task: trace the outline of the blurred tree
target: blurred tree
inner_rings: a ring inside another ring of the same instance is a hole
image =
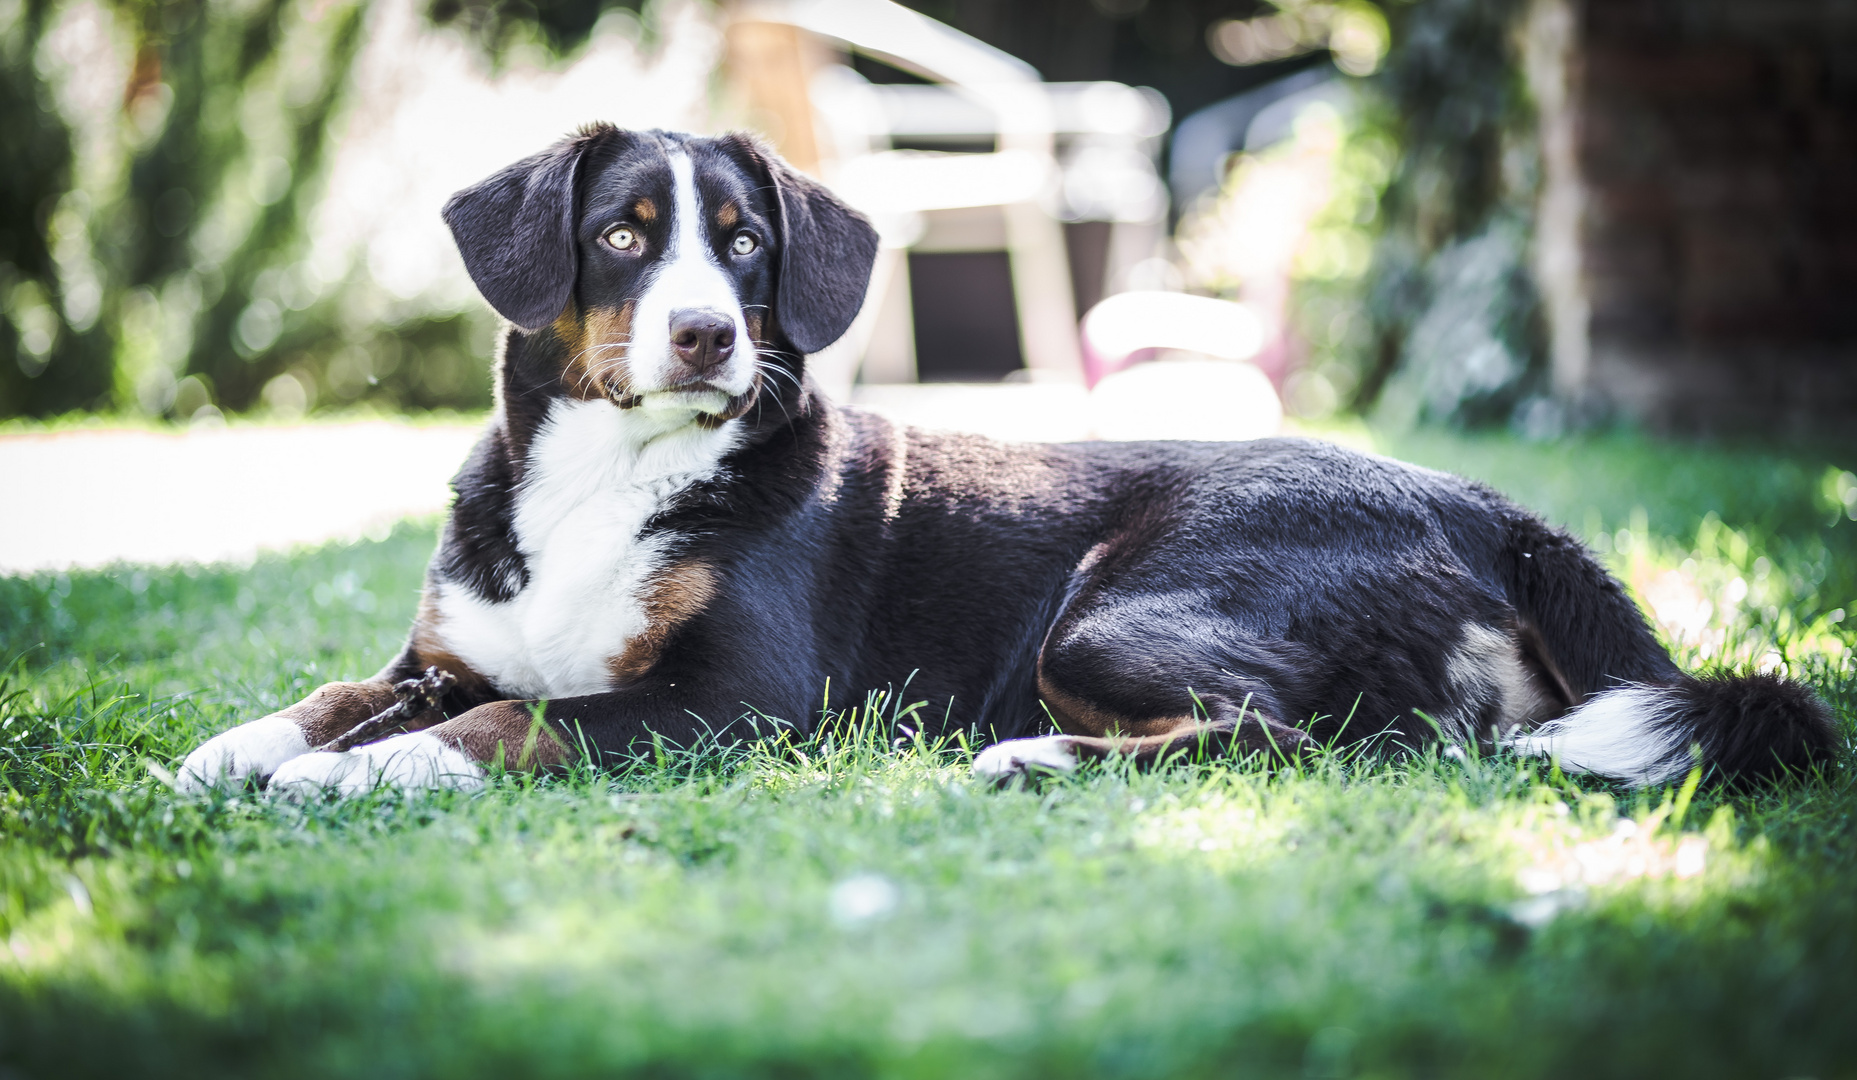
[[[1405,0],[1387,5],[1393,44],[1380,73],[1372,78],[1368,123],[1401,149],[1380,207],[1381,227],[1364,299],[1370,328],[1354,405],[1361,410],[1379,404],[1404,417],[1476,424],[1509,422],[1529,399],[1546,391],[1547,361],[1539,298],[1528,263],[1539,169],[1533,106],[1523,77],[1517,30],[1528,0]]]
[[[298,27],[297,46],[308,61],[296,72],[267,72],[279,86],[265,88],[282,100],[266,139],[245,138],[246,196],[257,206],[254,217],[217,265],[224,287],[217,299],[205,301],[185,370],[210,376],[222,399],[237,408],[252,405],[266,381],[280,372],[283,358],[273,346],[281,337],[282,312],[274,298],[254,295],[262,272],[301,254],[303,227],[314,205],[313,181],[321,175],[333,117],[361,42],[363,4],[334,5],[320,13],[320,27]],[[168,179],[135,186],[159,199],[180,190],[193,202],[192,192],[215,177],[185,174],[183,163],[198,143],[230,143],[231,133],[212,124],[210,82],[190,79],[189,122],[182,130],[170,125],[163,133],[176,132],[173,145],[153,147],[136,162],[153,177],[173,170],[177,187],[160,188]],[[203,75],[213,62],[228,63],[238,83],[254,93],[255,57],[277,53],[278,17],[289,0],[264,0],[238,36],[238,49],[218,58],[205,48],[197,59]]]
[[[19,412],[46,413],[91,406],[105,400],[111,385],[112,357],[108,342],[93,320],[76,327],[66,313],[65,295],[53,249],[52,223],[60,198],[69,190],[75,162],[71,136],[34,61],[54,10],[50,0],[27,0],[0,14],[0,157],[8,163],[0,172],[0,311],[0,415]]]
[[[106,7],[31,0],[6,33],[5,108],[0,137],[26,169],[7,173],[1,258],[12,267],[5,339],[13,363],[0,365],[0,413],[38,414],[136,401],[158,413],[174,400],[175,374],[190,375],[230,406],[249,406],[279,363],[237,333],[260,271],[299,243],[334,116],[361,40],[364,4],[261,0],[243,5],[214,0],[118,0]],[[120,112],[72,117],[56,98],[81,81],[106,82],[121,77]],[[100,71],[98,58],[61,59],[50,46],[55,18],[78,43],[106,50],[113,36],[129,39],[123,72]]]
[[[493,60],[504,56],[515,43],[536,40],[555,55],[564,55],[585,43],[603,13],[617,8],[639,12],[645,0],[430,0],[426,9],[428,17],[435,25],[461,27]]]
[[[308,221],[315,206],[369,14],[368,0],[22,0],[0,7],[0,147],[9,163],[0,181],[0,416],[131,406],[184,419],[209,405],[244,410],[269,397],[300,409],[332,385],[342,401],[370,397],[396,406],[481,406],[489,401],[478,326],[447,311],[397,326],[348,326],[339,300],[344,283],[318,282],[306,266]],[[639,3],[438,0],[427,12],[436,22],[458,25],[494,62],[519,43],[562,54],[584,41],[602,9]]]

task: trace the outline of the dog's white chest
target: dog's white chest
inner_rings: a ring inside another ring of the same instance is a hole
[[[437,623],[431,630],[442,645],[505,692],[526,697],[562,698],[603,692],[613,685],[612,663],[648,625],[643,597],[666,562],[666,537],[642,535],[646,524],[680,490],[713,474],[735,437],[731,424],[713,432],[683,422],[664,428],[679,418],[626,414],[605,402],[558,401],[531,448],[527,475],[515,498],[514,531],[528,570],[528,583],[508,602],[493,603],[458,583],[442,583],[436,590]]]

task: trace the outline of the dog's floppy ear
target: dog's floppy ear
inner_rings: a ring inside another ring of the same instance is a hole
[[[551,323],[562,312],[576,283],[578,264],[575,193],[581,163],[590,148],[618,135],[610,125],[596,125],[510,166],[449,198],[442,211],[473,282],[493,308],[515,325],[529,332]]]
[[[740,145],[766,170],[777,197],[780,221],[780,273],[774,307],[776,321],[792,344],[802,353],[815,353],[841,338],[863,305],[878,246],[878,234],[869,221],[815,181],[795,170],[753,138],[737,136]]]

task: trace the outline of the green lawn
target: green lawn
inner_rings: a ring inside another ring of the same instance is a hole
[[[179,799],[157,778],[203,736],[292,700],[322,681],[368,674],[393,652],[411,615],[433,524],[406,524],[385,541],[264,558],[249,568],[151,568],[0,578],[0,659],[14,659],[0,697],[0,1076],[1097,1076],[1857,1076],[1857,797],[1848,760],[1812,781],[1754,793],[1631,791],[1571,780],[1511,759],[1321,762],[1294,776],[1218,761],[1141,774],[1101,768],[1033,790],[993,791],[969,781],[961,746],[890,752],[865,715],[838,717],[833,736],[786,753],[765,748],[644,762],[612,774],[495,782],[487,793],[299,806],[254,796]],[[1593,539],[1645,600],[1685,663],[1782,664],[1821,688],[1850,732],[1857,717],[1857,476],[1857,454],[1732,450],[1603,437],[1551,445],[1425,434],[1379,439],[1382,451],[1482,477]]]

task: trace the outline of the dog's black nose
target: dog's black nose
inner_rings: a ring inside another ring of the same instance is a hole
[[[708,309],[683,309],[670,313],[670,343],[675,355],[695,373],[707,372],[728,359],[735,341],[734,320],[719,312]]]

